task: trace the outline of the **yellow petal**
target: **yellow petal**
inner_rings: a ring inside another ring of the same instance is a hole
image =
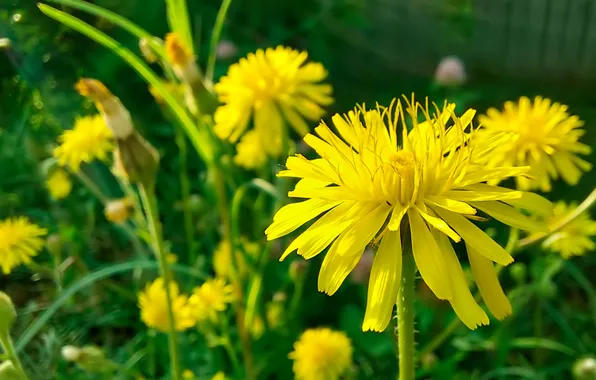
[[[472,270],[473,276],[484,301],[493,315],[500,320],[504,318],[512,313],[512,307],[502,289],[492,263],[485,257],[479,253],[473,248],[466,244],[469,259]]]
[[[366,309],[362,327],[363,331],[384,331],[391,319],[393,306],[396,302],[401,276],[401,265],[402,255],[400,233],[399,231],[389,231],[384,235],[374,259],[371,270],[368,291]]]
[[[464,176],[463,180],[457,183],[458,187],[462,187],[470,185],[497,179],[498,180],[502,180],[509,177],[516,177],[528,173],[531,167],[527,166],[525,167],[509,167],[487,168],[473,172]]]
[[[559,173],[565,182],[571,185],[577,184],[582,174],[581,170],[576,166],[570,157],[568,153],[559,152],[552,157],[553,162]]]
[[[330,182],[337,183],[339,182],[339,178],[337,174],[325,159],[320,159],[308,160],[303,156],[298,154],[295,156],[288,157],[286,164],[287,170],[278,173],[277,176],[284,177],[292,177],[316,179],[322,182]]]
[[[364,248],[371,242],[385,222],[392,207],[383,202],[377,205],[372,211],[360,217],[357,223],[343,233],[337,242],[337,250],[340,255],[347,255]]]
[[[436,212],[463,238],[466,243],[471,246],[487,258],[502,265],[507,265],[513,262],[513,258],[505,250],[478,227],[461,215],[448,211],[437,209]]]
[[[454,231],[441,219],[428,214],[429,213],[423,212],[419,207],[417,210],[424,219],[433,227],[442,232],[448,236],[457,243],[461,240],[461,237]]]
[[[269,143],[264,145],[263,147],[270,155],[277,156],[281,154],[282,148],[282,131],[284,127],[284,122],[278,109],[274,102],[268,101],[263,103],[261,107],[255,109],[254,121],[255,129],[261,136],[268,136]]]
[[[402,220],[409,207],[410,206],[401,206],[400,204],[396,204],[393,210],[390,220],[388,224],[388,229],[391,231],[397,231],[399,228]]]
[[[428,196],[424,201],[430,205],[440,207],[446,210],[452,211],[461,214],[473,215],[477,212],[475,209],[466,203],[454,200],[439,196]]]
[[[450,277],[453,290],[453,298],[450,302],[455,312],[461,321],[469,328],[473,330],[478,326],[483,325],[488,325],[489,321],[488,317],[482,308],[476,302],[469,289],[465,275],[459,262],[456,254],[449,240],[443,235],[439,233],[434,233],[438,245],[443,253],[448,272],[450,273]]]
[[[301,198],[315,198],[333,200],[355,200],[366,201],[373,197],[362,197],[363,194],[347,188],[339,186],[329,186],[331,187],[313,188],[298,188],[288,193],[288,197]]]
[[[292,106],[283,102],[280,105],[283,113],[286,118],[294,129],[301,137],[309,133],[309,128],[303,117],[294,110]]]
[[[488,202],[470,202],[475,207],[483,211],[497,220],[512,227],[533,232],[540,232],[547,231],[547,227],[536,220],[532,219],[521,213],[514,208],[498,201],[490,201]]]
[[[321,266],[318,279],[318,290],[323,292],[329,295],[333,295],[339,288],[349,273],[352,271],[359,261],[365,248],[366,247],[351,247],[351,251],[346,254],[341,255],[338,253],[337,246],[343,235],[343,233],[332,245],[325,257]]]
[[[449,274],[446,269],[446,265],[444,261],[443,256],[423,219],[415,209],[410,209],[408,213],[411,231],[412,249],[416,265],[424,281],[439,299],[452,299],[451,285],[449,279]]]
[[[293,231],[313,218],[339,204],[341,202],[335,202],[317,199],[310,199],[305,201],[297,203],[289,204],[283,207],[275,214],[273,223],[269,226],[265,232],[269,241],[285,235]]]

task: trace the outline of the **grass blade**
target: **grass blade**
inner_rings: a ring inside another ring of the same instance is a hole
[[[208,81],[213,82],[214,69],[215,67],[217,46],[219,42],[224,23],[226,18],[227,12],[231,3],[231,0],[223,0],[223,1],[217,15],[215,23],[212,32],[211,38],[211,42],[208,60],[206,70],[206,77]]]
[[[197,127],[182,105],[178,103],[174,97],[163,84],[161,79],[147,66],[143,60],[112,38],[88,24],[73,16],[44,4],[39,4],[39,9],[46,15],[83,34],[106,47],[119,56],[126,62],[148,83],[153,86],[160,94],[170,109],[185,131],[198,153],[206,164],[210,164],[213,159],[213,152],[212,148],[209,144],[210,138],[206,130],[197,128]]]

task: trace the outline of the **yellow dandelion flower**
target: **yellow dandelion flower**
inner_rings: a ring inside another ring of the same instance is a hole
[[[264,150],[269,156],[278,157],[282,152],[282,138],[285,126],[284,119],[302,136],[310,131],[306,120],[318,121],[324,113],[322,106],[327,106],[333,102],[331,85],[321,83],[328,74],[320,63],[310,62],[305,64],[307,53],[280,46],[275,49],[257,50],[230,67],[226,76],[222,77],[219,83],[214,86],[222,105],[215,112],[215,132],[221,138],[235,143],[248,127],[250,118],[254,116],[254,127],[260,136],[267,136],[267,143],[263,145]]]
[[[350,340],[345,333],[332,330],[328,328],[307,329],[294,344],[294,350],[289,354],[289,358],[294,361],[293,368],[296,380],[336,380],[340,378],[349,370],[352,364],[352,360],[353,348]]]
[[[228,380],[228,378],[223,371],[219,371],[210,379],[213,380]]]
[[[199,287],[195,288],[189,300],[189,304],[192,308],[197,321],[201,322],[209,319],[213,321],[217,320],[217,314],[226,310],[228,304],[231,303],[234,299],[233,293],[234,289],[232,285],[227,284],[225,280],[221,278],[215,278],[207,281]]]
[[[596,221],[592,220],[588,213],[583,213],[544,240],[542,246],[554,252],[558,253],[565,259],[575,256],[580,256],[595,249],[596,245],[592,239],[596,234]],[[555,225],[577,208],[577,203],[572,203],[568,205],[564,202],[559,202],[555,204],[553,215],[549,221],[549,225]]]
[[[186,380],[192,380],[196,379],[195,375],[192,370],[187,369],[182,372],[182,378]]]
[[[488,164],[492,166],[518,166],[529,165],[531,169],[530,173],[533,178],[520,176],[516,178],[518,189],[523,190],[539,189],[543,191],[551,191],[551,179],[556,180],[560,176],[570,185],[577,184],[583,172],[591,170],[592,164],[578,157],[578,154],[588,155],[592,150],[589,146],[578,142],[585,132],[582,128],[583,123],[577,116],[568,114],[566,106],[538,96],[532,101],[526,97],[520,98],[518,103],[506,102],[503,111],[499,111],[493,108],[489,109],[486,115],[481,115],[479,119],[482,125],[479,135],[486,137],[501,135],[503,143],[496,146],[487,157]],[[499,180],[495,179],[490,184],[495,184]]]
[[[216,248],[213,258],[213,267],[216,274],[219,277],[227,279],[231,279],[231,269],[232,265],[231,258],[231,243],[227,240],[222,240]],[[247,274],[248,268],[244,253],[254,259],[258,256],[260,247],[257,243],[251,242],[244,238],[241,239],[243,251],[245,253],[237,252],[236,262],[234,263],[239,274],[242,277]]]
[[[0,264],[3,274],[8,274],[17,266],[30,263],[33,256],[36,256],[43,247],[46,242],[41,238],[47,234],[47,230],[32,223],[25,217],[14,217],[0,221]]]
[[[49,175],[46,181],[46,186],[52,198],[58,200],[65,198],[69,195],[72,189],[72,183],[69,176],[64,170],[60,169],[56,169]]]
[[[139,296],[139,306],[141,310],[141,320],[149,327],[165,333],[169,330],[168,323],[167,298],[163,278],[158,278],[153,282],[148,284],[144,291]],[[182,331],[194,326],[196,322],[193,315],[193,311],[189,305],[188,301],[188,297],[179,293],[179,289],[177,283],[170,283],[170,294],[174,319],[174,326],[177,331]]]
[[[264,166],[267,162],[267,155],[264,148],[266,141],[262,141],[261,137],[255,130],[251,130],[243,136],[236,146],[237,153],[233,161],[238,165],[247,169],[256,169]]]
[[[375,110],[358,109],[343,116],[336,115],[331,119],[341,138],[322,122],[315,130],[319,137],[309,134],[303,139],[322,157],[311,161],[300,155],[288,158],[285,171],[279,172],[279,176],[302,178],[288,196],[308,199],[282,207],[274,217],[273,223],[266,231],[269,241],[290,233],[320,214],[326,213],[294,240],[282,255],[282,260],[295,250],[306,259],[314,257],[330,245],[319,274],[318,289],[328,294],[334,294],[359,261],[368,244],[378,245],[369,280],[367,308],[363,324],[363,330],[383,331],[388,324],[397,295],[401,274],[403,234],[410,234],[414,260],[422,278],[438,298],[448,300],[461,320],[471,329],[489,323],[488,317],[471,295],[463,272],[449,239],[458,242],[464,239],[474,277],[485,303],[494,316],[500,319],[511,313],[511,306],[498,281],[492,261],[506,266],[513,261],[513,257],[468,219],[478,219],[474,214],[479,210],[497,220],[514,227],[534,231],[544,231],[544,226],[511,207],[518,206],[531,210],[546,210],[552,206],[549,201],[537,195],[484,184],[490,180],[523,175],[529,168],[498,167],[488,168],[473,161],[472,151],[480,151],[487,146],[476,145],[473,133],[464,133],[474,116],[475,110],[469,110],[459,118],[454,113],[455,104],[446,105],[430,115],[427,107],[412,100],[405,100],[405,110],[401,101],[395,101],[387,108],[378,106]],[[413,125],[409,133],[407,125]]]
[[[105,123],[101,115],[81,117],[76,119],[74,129],[65,131],[58,139],[60,144],[54,151],[54,155],[58,160],[59,164],[63,166],[67,166],[76,173],[79,169],[82,162],[89,163],[96,159],[103,161],[108,160],[108,153],[114,149],[114,145],[112,139],[112,133]]]

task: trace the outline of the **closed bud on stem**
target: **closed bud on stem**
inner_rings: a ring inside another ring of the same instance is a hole
[[[572,370],[573,378],[576,380],[592,380],[596,379],[596,358],[589,356],[591,357],[586,357],[578,359],[574,364]]]
[[[79,358],[81,354],[81,350],[77,347],[71,345],[67,345],[62,347],[61,352],[62,357],[67,361],[76,362]]]
[[[118,140],[118,148],[114,153],[115,170],[126,179],[132,183],[137,182],[146,186],[154,184],[156,174],[159,164],[159,155],[155,148],[140,135],[136,131],[124,140]]]
[[[4,292],[0,291],[0,334],[1,334],[6,336],[13,325],[16,319],[17,314],[13,303],[10,297]]]
[[[82,369],[91,373],[101,373],[110,372],[116,369],[116,366],[113,362],[106,358],[102,349],[96,346],[89,345],[79,348],[72,346],[66,346],[62,348],[62,355],[66,360],[74,362]]]
[[[12,362],[10,361],[5,361],[1,363],[0,364],[0,379],[5,380],[23,380],[23,379],[21,375],[15,368]]]
[[[141,38],[139,41],[139,48],[144,58],[148,63],[152,64],[158,61],[158,57],[154,49],[149,41],[145,38]],[[158,39],[159,38],[154,37],[152,42],[162,45],[163,44],[162,40]]]
[[[122,223],[128,220],[132,216],[133,210],[133,205],[132,201],[128,198],[121,198],[123,199],[110,200],[106,205],[104,211],[105,216],[108,221],[115,223]]]

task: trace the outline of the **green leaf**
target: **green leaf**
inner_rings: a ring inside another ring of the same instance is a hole
[[[178,121],[193,144],[196,150],[206,164],[210,164],[213,160],[214,155],[213,148],[209,143],[211,140],[207,130],[204,128],[198,128],[183,106],[179,103],[163,84],[161,79],[147,66],[143,60],[115,40],[88,24],[73,16],[44,4],[38,4],[39,8],[44,14],[83,34],[106,47],[119,56],[133,68],[144,80],[155,88],[160,94]]]
[[[62,4],[88,13],[105,19],[119,26],[139,39],[146,39],[149,44],[160,57],[164,60],[166,60],[165,49],[161,44],[155,42],[154,36],[129,20],[113,12],[99,6],[79,0],[47,0],[48,2]]]
[[[532,337],[526,337],[524,338],[517,338],[513,339],[510,343],[512,347],[527,349],[541,348],[559,352],[572,356],[576,356],[576,351],[569,347],[563,344],[546,338]]]
[[[131,271],[137,269],[158,269],[158,263],[151,261],[142,260],[138,261],[132,261],[109,266],[85,276],[63,291],[50,307],[43,312],[23,333],[17,342],[16,347],[17,352],[21,351],[42,328],[59,309],[76,293],[98,281],[123,272]],[[207,276],[195,270],[185,266],[175,264],[169,266],[172,270],[189,275],[202,280],[206,280]]]

